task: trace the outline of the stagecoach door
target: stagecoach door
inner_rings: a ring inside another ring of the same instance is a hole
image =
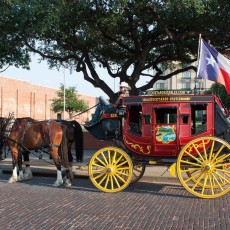
[[[152,140],[153,140],[154,155],[159,156],[176,156],[178,151],[178,129],[177,124],[178,108],[175,106],[158,106],[160,105],[153,107],[153,114],[152,118],[153,130],[152,129],[153,136]]]

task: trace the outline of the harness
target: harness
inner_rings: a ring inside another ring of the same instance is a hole
[[[59,147],[61,146],[59,145],[53,144],[51,141],[50,135],[50,131],[49,126],[51,124],[51,120],[47,120],[46,123],[46,128],[48,135],[49,141],[49,145],[47,146],[52,147],[60,148]],[[43,140],[45,140],[46,136],[46,132],[42,133],[44,134]]]
[[[24,137],[27,130],[32,123],[32,122],[27,121],[27,122],[24,128],[19,141],[19,142],[22,147],[23,140],[24,142]]]

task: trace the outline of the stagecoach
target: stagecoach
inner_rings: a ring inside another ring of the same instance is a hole
[[[124,97],[116,113],[104,113],[95,125],[89,127],[85,126],[88,131],[97,138],[103,140],[113,140],[115,145],[106,147],[98,150],[91,158],[89,164],[89,175],[92,182],[98,189],[107,192],[117,192],[123,190],[132,182],[136,182],[143,176],[146,166],[154,166],[165,165],[169,167],[172,175],[176,175],[184,188],[189,192],[196,196],[203,198],[214,198],[222,196],[230,191],[230,124],[227,114],[218,97],[214,95],[209,95],[187,94],[182,91],[148,91],[144,95]]]

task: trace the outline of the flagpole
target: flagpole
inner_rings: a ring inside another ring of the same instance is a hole
[[[198,48],[197,61],[197,67],[198,69],[200,54],[200,50],[201,38],[201,34],[199,34]],[[195,81],[194,94],[196,94],[196,87],[197,79],[198,75],[197,77],[197,71],[196,74]]]
[[[198,49],[197,62],[197,67],[198,67],[200,55],[200,51],[201,39],[201,34],[199,34],[199,40],[198,45]],[[197,75],[197,74],[196,73],[196,75]]]

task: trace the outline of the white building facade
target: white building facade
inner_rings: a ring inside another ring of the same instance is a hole
[[[212,87],[213,82],[209,80],[198,78],[197,79],[196,74],[193,70],[189,70],[189,71],[184,72],[176,75],[166,80],[160,80],[155,83],[153,87],[153,90],[177,90],[192,91],[194,92],[196,85],[196,91],[198,92],[202,92],[207,89],[210,89],[211,85]]]

